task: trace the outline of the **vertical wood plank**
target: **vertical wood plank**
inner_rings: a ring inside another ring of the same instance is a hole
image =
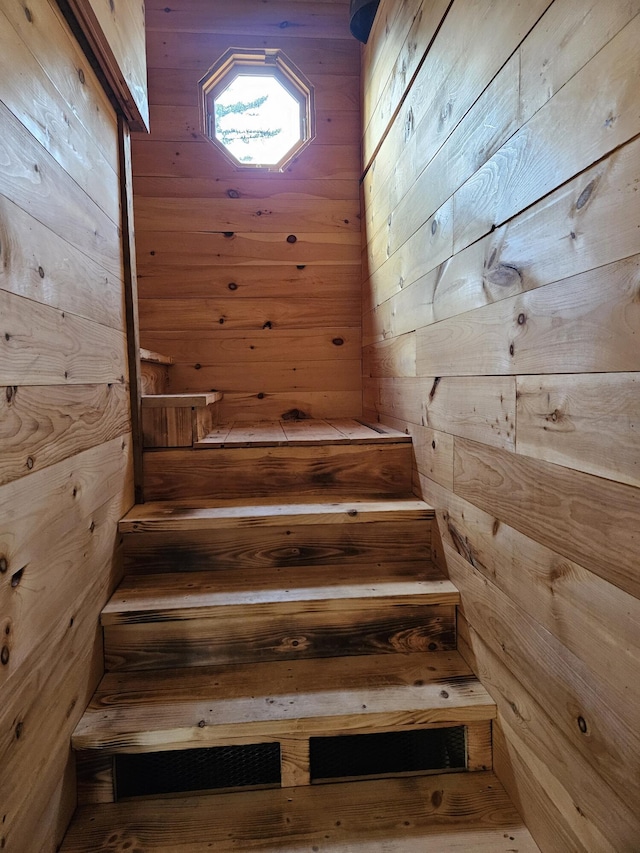
[[[309,742],[308,738],[290,738],[281,740],[281,784],[283,788],[310,784]]]

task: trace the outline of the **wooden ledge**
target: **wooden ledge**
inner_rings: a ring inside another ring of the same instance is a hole
[[[147,349],[140,348],[140,360],[144,362],[162,365],[170,365],[174,364],[174,359],[170,356],[163,355]]]
[[[208,392],[206,393],[182,394],[164,394],[142,395],[142,408],[204,408],[223,399],[223,392]]]

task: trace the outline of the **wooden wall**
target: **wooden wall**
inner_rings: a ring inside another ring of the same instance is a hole
[[[382,0],[372,39],[364,52],[364,219],[366,234],[363,332],[365,413],[413,434],[416,448],[415,489],[438,509],[442,545],[436,550],[462,592],[461,645],[498,703],[495,765],[545,853],[632,853],[640,844],[640,573],[640,139],[640,3],[623,0],[474,0]]]
[[[0,497],[0,817],[0,849],[17,853],[54,850],[75,805],[75,774],[69,738],[102,673],[102,654],[98,615],[120,573],[117,521],[132,503],[131,445],[123,293],[123,268],[120,231],[120,188],[117,120],[112,107],[54,3],[47,0],[0,0]]]
[[[360,415],[361,407],[359,140],[359,47],[348,30],[348,0],[328,2],[243,0],[230,4],[185,0],[171,9],[158,0],[147,3],[151,137],[134,139],[134,182],[142,346],[173,356],[171,391],[222,390],[225,394],[222,415],[226,421],[276,418],[294,407],[316,417]],[[200,133],[198,81],[228,47],[280,47],[316,87],[317,138],[282,174],[238,170]]]

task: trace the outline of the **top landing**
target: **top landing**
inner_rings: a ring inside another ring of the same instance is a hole
[[[287,446],[304,446],[318,444],[327,444],[332,445],[404,443],[411,443],[411,437],[399,431],[380,424],[373,424],[355,419],[306,419],[302,420],[286,420],[245,423],[237,422],[217,427],[193,446],[200,449],[217,448]]]

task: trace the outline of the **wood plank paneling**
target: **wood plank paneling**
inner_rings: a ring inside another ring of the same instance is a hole
[[[434,538],[433,559],[460,587],[459,647],[477,670],[498,704],[495,766],[544,853],[635,851],[640,833],[635,783],[627,784],[639,762],[638,715],[640,589],[637,562],[640,510],[637,386],[640,367],[638,137],[640,3],[557,0],[521,7],[503,0],[470,4],[454,0],[433,43],[418,40],[415,78],[395,81],[402,91],[388,106],[388,119],[364,145],[374,156],[363,178],[366,261],[363,290],[364,413],[414,436],[414,490],[438,510],[439,537]],[[379,98],[384,63],[401,71],[410,8],[381,0],[379,18],[362,58],[365,111]],[[455,235],[448,253],[440,257],[426,255],[416,235],[430,236],[424,225],[445,216]],[[435,384],[435,407],[428,422],[426,401]],[[400,258],[421,256],[405,274]],[[364,126],[376,126],[367,111]]]
[[[317,495],[329,494],[352,495],[354,478],[363,497],[404,496],[410,489],[410,446],[405,443],[393,446],[342,445],[322,448],[286,447],[219,449],[214,452],[200,451],[175,451],[145,454],[145,481],[148,487],[147,498],[151,500],[169,500],[183,498],[247,498],[290,493],[293,487],[298,494]]]
[[[640,577],[637,570],[637,550],[640,537],[640,490],[556,465],[493,449],[481,444],[460,439],[455,446],[454,491],[462,497],[484,508],[513,526],[564,555],[573,558],[605,579],[640,598]]]
[[[68,0],[70,7],[91,47],[111,89],[130,126],[137,130],[146,130],[148,126],[148,105],[145,36],[145,4],[122,3],[117,5],[111,0]]]
[[[3,450],[0,466],[0,485],[21,478],[31,471],[35,472],[88,448],[108,441],[128,431],[130,427],[126,401],[127,387],[123,384],[103,385],[72,385],[61,388],[52,386],[30,387],[8,386],[0,390],[0,440]]]
[[[640,74],[640,18],[636,17],[602,49],[552,98],[483,166],[455,193],[455,204],[460,208],[474,208],[474,218],[460,220],[455,235],[456,251],[461,249],[519,212],[637,134],[640,129],[640,119],[637,112],[637,81]],[[581,127],[570,146],[557,130],[560,125]]]
[[[359,179],[359,48],[348,32],[348,0],[320,4],[243,0],[227,10],[190,0],[174,10],[156,3],[147,5],[151,138],[134,138],[134,171],[142,344],[174,356],[176,363],[170,375],[171,391],[225,389],[220,418],[231,421],[281,417],[287,410],[298,409],[317,417],[361,415],[360,345],[360,280],[361,258]],[[314,87],[317,133],[315,140],[280,173],[236,168],[200,133],[198,81],[229,46],[279,47],[296,63]]]
[[[45,305],[64,310],[115,329],[121,329],[123,325],[123,309],[120,288],[120,278],[74,247],[4,196],[0,196],[0,289]]]
[[[640,488],[640,458],[637,451],[640,446],[640,376],[636,373],[601,374],[519,377],[517,387],[518,453],[551,462]]]
[[[284,7],[264,3],[256,4],[251,0],[237,0],[233,8],[214,8],[205,0],[184,0],[176,9],[168,7],[158,0],[150,0],[146,3],[148,30],[170,30],[176,32],[202,32],[233,35],[239,32],[256,36],[273,36],[284,30],[292,30],[298,34],[313,38],[342,39],[352,38],[348,27],[347,6],[342,2],[309,4],[303,0],[292,0]]]
[[[75,770],[70,748],[71,734],[99,679],[103,668],[98,614],[122,574],[116,522],[133,501],[130,422],[123,294],[123,261],[120,230],[120,175],[116,116],[108,99],[55,3],[39,0],[25,4],[0,0],[0,361],[2,365],[0,495],[0,611],[2,618],[0,741],[2,821],[0,827],[0,847],[18,853],[53,853],[58,847],[76,802]]]

